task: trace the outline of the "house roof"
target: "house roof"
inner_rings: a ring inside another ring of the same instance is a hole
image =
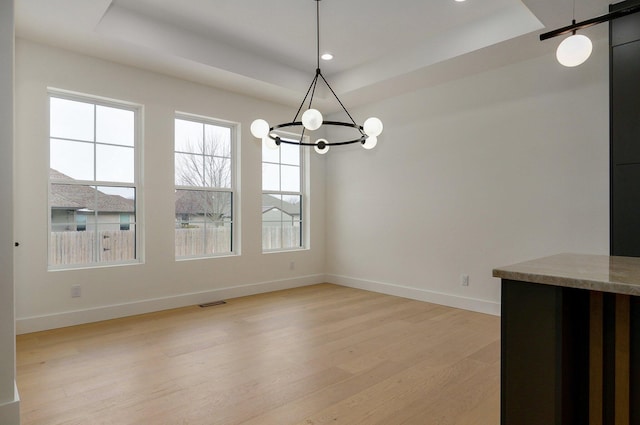
[[[108,212],[135,212],[135,204],[134,200],[125,198],[121,196],[107,194],[95,189],[92,186],[64,184],[64,181],[75,181],[72,178],[54,169],[50,169],[50,176],[51,180],[56,182],[51,184],[51,192],[50,199],[51,207],[57,209],[66,209],[75,210],[86,209],[91,211]]]
[[[209,198],[210,205],[204,205],[205,199],[203,195],[207,192],[186,190],[177,190],[175,193],[176,200],[175,201],[175,209],[176,215],[181,215],[185,214],[192,215],[204,215],[205,209],[209,211],[222,210],[223,212],[223,216],[229,216],[231,210],[230,206],[226,205],[224,201],[220,201],[220,205],[215,205],[216,201]]]
[[[300,205],[283,200],[269,194],[263,194],[262,199],[262,212],[263,214],[275,208],[280,210],[291,216],[300,216],[301,211]]]

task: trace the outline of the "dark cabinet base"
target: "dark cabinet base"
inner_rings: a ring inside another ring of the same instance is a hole
[[[589,301],[588,291],[522,282],[503,280],[502,287],[501,410],[501,423],[505,425],[574,424],[588,424],[588,409],[589,338],[588,333]]]
[[[501,407],[501,425],[564,425],[568,424],[613,425],[640,424],[640,297],[502,279]]]

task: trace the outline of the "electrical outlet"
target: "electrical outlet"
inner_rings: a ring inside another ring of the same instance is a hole
[[[76,298],[81,297],[81,286],[78,284],[76,284],[71,286],[71,296],[72,298]]]
[[[461,274],[460,277],[460,285],[463,286],[469,286],[469,275],[465,274]]]

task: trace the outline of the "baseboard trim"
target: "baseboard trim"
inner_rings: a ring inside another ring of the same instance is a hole
[[[434,291],[381,282],[354,278],[346,276],[327,274],[325,280],[329,283],[386,294],[453,307],[488,314],[500,316],[500,303],[493,301],[466,297]]]
[[[193,293],[137,301],[126,303],[104,306],[89,309],[69,311],[45,315],[20,318],[16,318],[16,334],[23,334],[112,319],[123,317],[200,304],[217,300],[228,299],[280,290],[312,285],[325,282],[325,274],[318,274],[280,280],[264,282],[228,287]]]
[[[20,401],[18,392],[17,387],[14,382],[14,399],[7,402],[0,403],[0,424],[5,425],[20,425]]]

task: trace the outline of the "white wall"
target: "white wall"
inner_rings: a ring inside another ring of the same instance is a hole
[[[49,47],[19,39],[16,48],[16,101],[15,198],[16,206],[15,235],[22,245],[15,258],[16,308],[18,333],[137,313],[324,281],[324,162],[316,156],[311,156],[311,249],[287,253],[261,254],[261,146],[249,133],[249,124],[258,116],[275,122],[291,112],[289,108],[153,73]],[[52,272],[47,272],[48,109],[47,86],[132,102],[144,105],[144,181],[145,263],[140,265]],[[241,123],[240,225],[242,256],[175,262],[174,256],[173,119],[175,111],[197,114]],[[82,284],[82,298],[70,298],[70,288],[74,284]],[[294,270],[290,270],[290,261],[295,262]]]
[[[0,199],[4,200],[0,204],[0,423],[4,425],[19,425],[19,404],[17,392],[15,388],[15,324],[14,319],[13,240],[13,160],[14,114],[14,0],[1,0],[0,5],[0,62]]]
[[[608,254],[609,193],[608,158],[608,48],[606,39],[595,42],[594,54],[585,65],[574,69],[562,68],[551,54],[387,100],[352,112],[362,119],[377,114],[386,125],[377,148],[367,153],[360,149],[332,150],[327,156],[327,223],[331,223],[326,242],[328,281],[499,314],[499,280],[491,277],[492,268],[561,252]],[[459,283],[461,273],[470,275],[470,285],[462,288]]]
[[[15,233],[22,246],[15,254],[16,312],[19,333],[323,281],[327,272],[328,281],[493,313],[499,312],[499,281],[490,276],[493,267],[560,252],[608,253],[608,58],[606,40],[597,40],[592,59],[577,69],[562,68],[551,54],[403,95],[350,111],[360,120],[376,114],[386,125],[377,148],[367,152],[356,146],[333,150],[325,157],[312,156],[312,249],[284,254],[262,255],[260,245],[260,148],[247,129],[257,115],[276,121],[290,112],[290,108],[21,40],[16,49],[16,82]],[[47,272],[47,86],[140,103],[145,106],[144,199],[146,229],[145,264],[133,266],[54,272]],[[172,118],[175,110],[241,122],[242,256],[175,263],[173,252]],[[72,300],[69,286],[81,283],[84,296]],[[470,275],[470,287],[459,286],[460,273]]]

